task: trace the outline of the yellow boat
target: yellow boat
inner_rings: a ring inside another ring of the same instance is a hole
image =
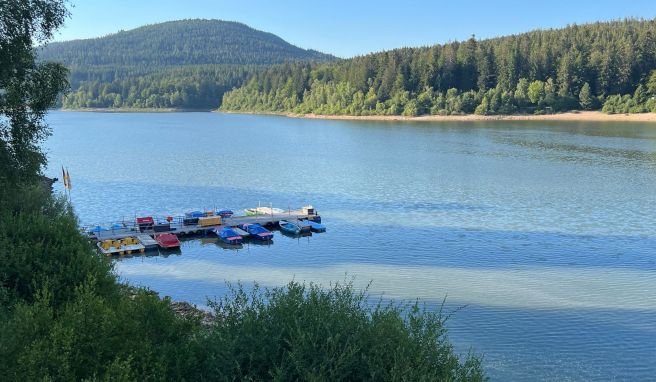
[[[114,255],[120,255],[136,253],[141,253],[145,252],[145,246],[140,242],[138,238],[134,237],[128,237],[118,240],[114,240],[110,239],[102,241],[97,243],[97,247],[101,253],[107,256]]]

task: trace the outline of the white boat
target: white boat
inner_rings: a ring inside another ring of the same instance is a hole
[[[246,216],[264,215],[268,215],[284,213],[284,210],[278,208],[266,207],[259,207],[255,208],[251,208],[245,209]]]

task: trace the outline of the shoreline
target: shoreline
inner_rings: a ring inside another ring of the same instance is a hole
[[[335,120],[364,121],[425,121],[429,122],[450,121],[578,121],[601,122],[656,122],[656,113],[616,114],[607,114],[600,111],[574,111],[562,113],[537,115],[525,114],[501,115],[477,115],[473,114],[444,116],[438,115],[427,115],[412,117],[393,115],[371,115],[365,116],[339,115],[302,114],[278,112],[223,111],[206,109],[142,108],[83,108],[81,109],[57,109],[55,110],[66,112],[120,113],[162,113],[185,112],[218,112],[228,114],[261,115],[271,115],[291,118],[312,119]]]
[[[185,112],[210,112],[214,110],[210,109],[187,109],[165,108],[85,108],[69,109],[59,108],[54,110],[64,112],[79,112],[102,113],[162,113]]]
[[[272,112],[253,112],[231,111],[219,111],[228,114],[267,115],[273,115],[291,118],[312,119],[335,120],[364,121],[436,121],[513,121],[584,121],[595,122],[656,122],[656,113],[616,114],[607,114],[600,111],[576,111],[561,113],[537,115],[524,114],[502,115],[474,115],[476,114],[440,116],[442,115],[427,115],[412,117],[389,115],[384,116],[378,115],[363,116],[343,115],[296,114],[294,113]]]

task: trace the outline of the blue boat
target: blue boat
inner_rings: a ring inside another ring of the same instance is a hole
[[[92,234],[94,233],[98,233],[106,231],[109,231],[109,229],[98,225],[88,231],[88,232]]]
[[[233,245],[237,245],[242,243],[243,239],[236,231],[229,227],[223,227],[219,228],[212,229],[217,235],[224,243]]]
[[[265,241],[271,240],[273,238],[273,234],[268,230],[260,225],[255,223],[251,224],[243,224],[242,229],[249,233],[252,237],[258,240]]]
[[[281,230],[290,234],[296,235],[300,234],[301,230],[301,228],[297,225],[285,220],[282,220],[278,222]]]
[[[326,226],[320,223],[310,220],[303,220],[302,222],[310,226],[310,229],[315,232],[325,232],[326,230]]]
[[[193,211],[185,213],[185,217],[188,218],[196,218],[205,217],[205,213],[201,211]]]
[[[217,215],[221,216],[223,218],[230,217],[235,213],[231,210],[219,210],[221,211],[217,211]]]

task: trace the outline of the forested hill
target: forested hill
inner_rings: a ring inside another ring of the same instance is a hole
[[[335,57],[315,51],[302,49],[287,42],[275,35],[253,29],[241,23],[217,20],[180,20],[145,26],[127,31],[123,31],[99,38],[52,43],[41,49],[39,55],[42,60],[61,62],[71,67],[108,66],[160,66],[222,64],[271,64],[289,61],[326,61],[335,59]]]
[[[252,75],[245,87],[225,94],[222,107],[226,110],[270,111],[325,114],[380,115],[460,114],[467,113],[487,114],[540,113],[579,109],[603,109],[608,113],[656,111],[656,20],[627,20],[570,26],[554,30],[537,30],[521,34],[485,40],[470,39],[466,41],[421,48],[403,48],[325,64],[290,64],[272,67]]]
[[[267,65],[288,62],[310,61],[314,62],[335,60],[333,56],[297,47],[272,34],[258,31],[240,23],[215,20],[181,20],[146,26],[98,38],[55,43],[38,48],[39,60],[62,62],[70,69],[71,92],[60,103],[65,108],[165,108],[188,109],[215,109],[220,105],[224,92],[242,85],[251,74]]]

